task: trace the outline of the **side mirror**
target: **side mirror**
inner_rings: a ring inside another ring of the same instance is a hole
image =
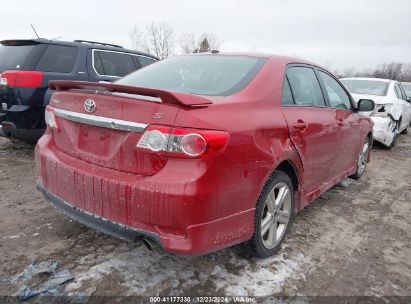
[[[365,99],[360,99],[358,102],[357,110],[361,112],[370,112],[374,110],[375,108],[375,104],[373,100]]]

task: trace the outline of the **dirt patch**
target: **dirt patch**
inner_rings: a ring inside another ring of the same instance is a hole
[[[171,256],[157,251],[150,252],[141,244],[130,244],[99,233],[67,218],[55,209],[35,190],[36,174],[32,146],[14,144],[0,138],[0,295],[12,295],[19,287],[9,283],[8,279],[20,272],[33,260],[59,260],[63,267],[70,270],[76,279],[64,286],[67,294],[112,296],[125,295],[247,295],[251,296],[274,295],[324,295],[411,296],[411,182],[411,136],[400,136],[396,147],[391,152],[375,146],[372,155],[372,159],[363,178],[358,181],[347,180],[327,192],[300,212],[296,217],[290,233],[279,254],[266,260],[249,259],[238,246],[197,258],[184,258]]]

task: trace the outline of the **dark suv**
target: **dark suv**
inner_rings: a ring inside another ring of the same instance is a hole
[[[55,80],[104,81],[111,82],[136,70],[159,60],[155,56],[148,54],[125,49],[117,45],[80,40],[70,42],[40,39],[32,40],[8,40],[0,42],[0,135],[5,137],[14,138],[30,143],[35,143],[45,131],[44,110],[49,101],[52,92],[48,87],[48,81]]]

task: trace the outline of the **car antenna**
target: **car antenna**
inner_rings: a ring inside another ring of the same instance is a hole
[[[31,23],[31,26],[36,35],[39,40],[40,38],[35,29],[33,25]]]

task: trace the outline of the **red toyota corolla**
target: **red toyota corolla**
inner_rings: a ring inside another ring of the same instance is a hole
[[[38,188],[51,203],[79,222],[121,238],[131,240],[143,239],[147,244],[155,243],[168,252],[181,255],[200,255],[242,242],[258,257],[268,257],[278,250],[296,212],[322,193],[348,176],[360,177],[368,161],[372,140],[372,124],[369,118],[358,112],[373,110],[373,101],[361,100],[356,109],[348,92],[332,74],[314,64],[287,57],[240,54],[204,54],[170,58],[133,73],[113,84],[59,81],[50,82],[50,87],[56,90],[46,111],[47,131],[36,146],[36,159],[39,172]]]

